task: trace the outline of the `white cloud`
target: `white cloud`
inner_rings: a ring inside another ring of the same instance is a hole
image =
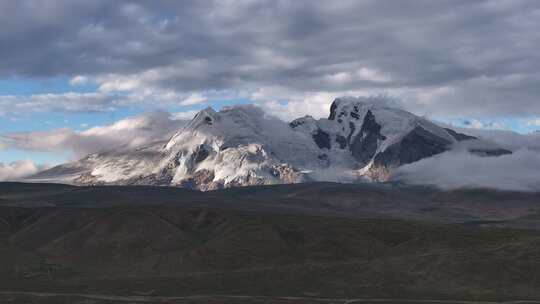
[[[289,121],[305,115],[310,115],[317,118],[328,116],[331,102],[338,95],[334,93],[323,92],[314,93],[301,95],[290,98],[287,102],[283,103],[276,100],[261,99],[259,102],[262,108],[270,114],[280,118],[286,121]]]
[[[206,100],[207,102],[207,98],[202,95],[197,93],[194,93],[190,95],[185,99],[180,102],[180,105],[186,106],[204,103]]]
[[[167,90],[149,86],[139,85],[135,80],[124,82],[119,80],[100,84],[100,91],[87,93],[70,92],[57,94],[56,93],[38,94],[26,96],[22,95],[0,95],[0,116],[13,116],[41,112],[105,112],[112,111],[127,106],[131,106],[150,107],[154,109],[162,109],[171,106],[187,106],[211,102],[206,95],[216,95],[216,98],[228,98],[229,96],[214,92],[196,93],[179,93],[172,90]]]
[[[249,97],[257,102],[267,112],[283,120],[288,121],[307,115],[317,118],[325,118],[329,116],[331,103],[335,98],[344,96],[363,97],[369,99],[373,102],[388,105],[392,107],[404,108],[404,105],[398,99],[385,95],[375,95],[368,91],[349,91],[327,92],[323,91],[306,93],[300,94],[292,92],[279,88],[270,88],[268,89],[261,89],[252,93]],[[285,103],[280,101],[285,99]]]
[[[76,159],[92,153],[108,150],[115,150],[138,147],[144,145],[154,142],[168,139],[175,132],[185,124],[185,120],[173,117],[169,113],[163,112],[152,112],[140,116],[123,119],[109,125],[94,127],[84,131],[76,131],[67,128],[48,131],[42,131],[18,133],[10,133],[0,136],[0,148],[6,149],[13,148],[25,150],[42,151],[71,151]]]
[[[468,128],[462,128],[453,126],[449,126],[457,131],[467,134],[479,137],[497,144],[508,149],[516,150],[521,149],[527,149],[536,150],[540,151],[540,133],[535,132],[526,134],[521,134],[513,131],[507,130],[480,129]]]
[[[379,83],[389,82],[390,78],[382,73],[376,70],[364,67],[363,67],[354,72],[340,72],[329,74],[324,77],[328,82],[338,85],[343,85],[351,83],[356,81],[365,81]]]
[[[36,165],[33,161],[29,160],[23,160],[19,161],[6,164],[0,162],[0,181],[16,181],[28,176],[36,173],[39,171],[46,169],[46,166]]]
[[[491,129],[491,130],[495,129],[504,130],[509,128],[500,122],[492,121],[487,122],[478,120],[479,119],[467,119],[465,123],[467,127],[475,129]]]
[[[346,72],[338,72],[340,73],[331,74],[324,77],[328,80],[328,81],[332,83],[343,84],[351,82],[353,79],[351,74]]]
[[[193,111],[176,112],[171,114],[173,119],[178,120],[190,120],[194,118],[194,116],[199,112],[195,110],[191,110]]]
[[[357,74],[361,80],[365,80],[375,82],[386,82],[390,81],[390,78],[382,73],[376,70],[371,69],[363,67],[359,70],[358,70]]]
[[[448,152],[410,164],[400,167],[395,175],[394,179],[413,184],[430,184],[445,189],[470,188],[475,187],[522,191],[540,191],[540,152],[531,150],[523,149],[514,152],[513,154],[496,157],[482,157],[473,155],[465,151],[454,151]]]
[[[415,94],[420,97],[412,101],[410,110],[416,112],[418,107],[424,112],[441,117],[486,117],[503,116],[526,117],[540,114],[538,83],[540,79],[538,31],[539,19],[539,1],[464,1],[410,2],[400,4],[399,9],[385,1],[341,1],[330,5],[324,1],[270,1],[260,0],[238,1],[140,1],[135,5],[125,0],[109,1],[69,1],[61,5],[55,1],[37,7],[24,1],[1,1],[0,19],[6,24],[0,29],[2,39],[2,55],[17,54],[16,60],[4,60],[0,65],[0,74],[33,79],[55,78],[59,75],[70,75],[72,85],[95,81],[101,93],[130,95],[125,102],[148,104],[175,99],[177,104],[185,100],[190,104],[189,94],[196,93],[206,96],[206,92],[214,90],[234,90],[252,92],[262,88],[285,87],[293,94],[269,96],[266,101],[299,100],[304,93],[308,96],[326,92],[339,96],[351,91],[366,91],[370,94],[386,93],[405,99]],[[0,104],[0,112],[24,111],[13,104],[27,98]],[[91,102],[75,102],[77,110],[92,111]],[[75,110],[68,104],[48,105],[50,112],[62,109]],[[40,39],[22,39],[18,37],[31,37]],[[50,96],[52,100],[63,96]]]
[[[100,79],[100,84],[98,90],[101,92],[121,92],[132,91],[136,89],[141,87],[141,81],[137,78],[128,77],[122,76],[116,76],[112,75],[104,79]]]
[[[101,93],[81,93],[69,92],[60,94],[39,94],[27,96],[11,95],[0,95],[0,116],[16,113],[51,112],[59,111],[66,112],[100,112],[112,110],[126,98],[125,96],[120,96]]]
[[[73,77],[69,82],[70,85],[75,86],[82,85],[88,83],[89,80],[88,77],[80,75]]]
[[[537,119],[529,120],[527,123],[528,126],[536,126],[540,127],[540,118],[535,118]]]

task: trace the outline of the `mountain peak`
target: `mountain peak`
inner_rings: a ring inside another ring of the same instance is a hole
[[[261,108],[253,105],[243,105],[227,107],[217,111],[209,107],[202,110],[183,128],[176,133],[166,144],[137,150],[101,154],[86,158],[76,163],[48,171],[53,175],[64,170],[74,183],[87,184],[103,183],[112,184],[139,184],[172,185],[206,190],[234,186],[301,182],[310,181],[352,182],[366,180],[387,181],[395,168],[450,150],[460,140],[468,140],[464,134],[457,139],[455,134],[425,119],[398,108],[384,98],[372,97],[340,97],[333,100],[328,119],[316,119],[310,116],[301,117],[288,124],[274,117],[266,115]]]
[[[212,125],[218,116],[218,113],[211,107],[206,107],[198,112],[186,126],[186,128],[192,128],[200,124],[203,124]]]
[[[371,109],[390,108],[398,111],[401,107],[397,102],[387,98],[379,97],[363,97],[343,96],[335,99],[332,103],[330,109],[330,114],[328,119],[332,120],[341,112],[351,112],[352,109],[356,112],[360,111],[360,109]]]

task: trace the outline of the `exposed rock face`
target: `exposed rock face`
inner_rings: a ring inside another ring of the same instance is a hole
[[[237,186],[320,181],[351,182],[362,180],[384,181],[390,177],[394,168],[447,151],[458,145],[464,146],[471,152],[486,156],[502,155],[511,152],[492,145],[487,145],[473,137],[443,128],[425,119],[399,109],[360,98],[338,98],[332,103],[328,119],[316,119],[306,115],[287,124],[277,119],[266,116],[259,108],[252,106],[240,106],[222,109],[219,113],[208,107],[201,111],[168,141],[131,151],[113,152],[91,155],[77,162],[59,166],[36,175],[34,180],[57,181],[81,184],[130,184],[171,185],[206,190]]]
[[[391,145],[386,149],[374,158],[374,164],[380,166],[395,167],[400,165],[407,164],[444,152],[450,149],[453,142],[445,138],[438,137],[419,126],[415,128],[402,138],[402,140]]]
[[[376,121],[374,116],[369,109],[366,114],[359,134],[355,138],[351,145],[351,151],[353,156],[361,163],[365,164],[372,159],[376,152],[379,142],[387,138],[381,134],[381,127]],[[356,112],[352,112],[352,114]]]
[[[340,135],[336,135],[336,143],[338,143],[340,149],[344,149],[346,148],[348,143],[347,138],[344,137]]]
[[[214,172],[207,169],[203,169],[196,172],[190,177],[182,180],[179,184],[180,186],[194,189],[203,190],[212,190],[221,188],[221,186],[218,182],[214,182]]]
[[[338,98],[332,103],[329,118],[317,120],[309,117],[301,118],[292,122],[293,129],[304,132],[311,132],[318,146],[322,148],[320,134],[327,134],[330,140],[325,140],[324,148],[329,149],[333,152],[337,150],[346,150],[353,158],[354,162],[353,167],[357,169],[358,174],[373,180],[385,180],[389,178],[393,168],[444,152],[451,149],[454,143],[460,140],[473,139],[466,135],[455,132],[452,133],[424,119],[402,110],[354,98]],[[332,144],[331,148],[326,147],[328,142]]]
[[[333,102],[332,103],[330,109],[330,113],[328,119],[331,120],[335,120],[336,117],[337,105],[335,101]]]
[[[416,127],[404,137],[402,140],[391,145],[386,149],[375,156],[369,175],[373,180],[386,180],[390,174],[390,169],[398,166],[415,162],[424,158],[445,152],[451,148],[453,142],[443,138],[435,136],[421,127]]]
[[[330,149],[331,147],[330,137],[329,134],[319,129],[318,129],[316,133],[312,135],[313,138],[315,142],[319,148],[324,149],[322,148]]]
[[[206,159],[209,156],[210,152],[210,148],[205,146],[206,145],[201,145],[197,147],[197,148],[194,152],[193,157],[194,155],[194,163],[199,163]]]
[[[512,154],[512,151],[505,149],[499,148],[497,149],[470,149],[469,152],[481,156],[499,156],[503,155]]]

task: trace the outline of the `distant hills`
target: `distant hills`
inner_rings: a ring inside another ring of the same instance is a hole
[[[540,248],[540,224],[539,193],[521,193],[479,189],[446,191],[425,187],[406,187],[385,183],[359,184],[312,183],[232,188],[203,192],[175,187],[125,186],[103,186],[81,187],[53,184],[0,183],[0,303],[96,303],[299,303],[515,303],[526,300],[536,303],[540,298],[539,264]]]

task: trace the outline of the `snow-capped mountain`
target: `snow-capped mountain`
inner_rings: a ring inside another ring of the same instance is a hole
[[[367,98],[346,98],[337,98],[332,104],[328,119],[316,119],[306,116],[287,123],[267,115],[256,106],[238,106],[225,108],[218,112],[209,107],[201,111],[169,140],[155,143],[140,149],[92,154],[76,162],[58,166],[40,173],[29,179],[35,181],[53,181],[80,184],[133,184],[172,185],[205,190],[234,186],[321,181],[353,182],[362,180],[383,181],[390,179],[394,168],[456,148],[465,148],[474,153],[490,156],[511,153],[485,141],[441,127],[428,120],[403,110],[374,102]]]

